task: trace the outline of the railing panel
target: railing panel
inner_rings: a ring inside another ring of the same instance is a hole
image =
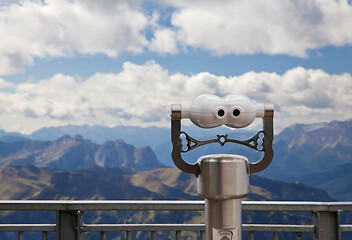
[[[42,232],[42,239],[47,240],[47,233],[55,231],[58,236],[64,232],[70,232],[74,235],[74,239],[79,239],[80,234],[86,232],[99,232],[102,240],[106,240],[106,232],[124,232],[127,239],[131,239],[133,231],[141,231],[150,232],[150,239],[156,239],[156,233],[166,231],[175,232],[175,239],[181,239],[181,235],[185,231],[198,232],[200,239],[204,239],[204,224],[92,224],[82,223],[82,214],[86,211],[204,211],[204,201],[43,201],[17,201],[0,201],[0,210],[5,210],[16,211],[20,210],[29,211],[57,211],[57,224],[0,224],[0,232],[18,232],[18,239],[23,239],[23,232]],[[352,211],[352,202],[266,202],[244,201],[242,207],[243,211],[284,211],[307,212],[313,212],[313,224],[303,224],[299,225],[285,224],[243,224],[242,229],[247,232],[250,240],[254,239],[255,232],[272,232],[274,239],[278,239],[282,232],[291,232],[296,235],[297,240],[302,239],[302,233],[315,233],[315,239],[325,239],[316,235],[321,232],[321,236],[329,236],[328,239],[340,239],[339,232],[352,232],[352,224],[345,224],[341,225],[339,221],[339,213],[342,211]],[[331,238],[326,232],[333,234],[336,238]],[[65,234],[61,239],[70,239]]]

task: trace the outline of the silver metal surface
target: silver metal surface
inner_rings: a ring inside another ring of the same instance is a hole
[[[313,212],[313,224],[318,227],[314,233],[314,240],[339,240],[341,239],[340,232],[340,213],[341,212],[338,211],[334,212]]]
[[[0,210],[3,211],[28,211],[54,211],[58,210],[85,211],[113,210],[122,211],[136,211],[140,210],[153,211],[204,211],[205,205],[205,201],[203,200],[196,201],[190,200],[171,201],[145,200],[0,200]],[[332,202],[278,201],[242,201],[242,211],[290,211],[309,212],[313,211],[317,212],[322,211],[352,211],[352,202]]]
[[[218,240],[213,238],[213,231],[217,229],[231,229],[238,228],[238,238],[232,240],[237,240],[241,239],[241,231],[242,233],[241,227],[242,223],[241,218],[241,199],[214,200],[214,199],[209,200],[207,198],[205,204],[206,210],[205,208],[206,220],[205,224],[206,228],[206,240]]]
[[[264,104],[264,118],[266,118],[273,119],[274,115],[274,105],[272,104]]]
[[[57,211],[56,230],[56,240],[66,240],[68,239],[77,240],[81,239],[80,229],[81,221],[81,213],[78,211]]]
[[[301,225],[281,224],[243,224],[242,227],[243,231],[256,232],[314,232],[316,226],[312,225]]]
[[[91,211],[104,210],[120,210],[125,211],[140,210],[177,211],[177,210],[184,211],[200,211],[204,210],[204,201],[179,201],[135,200],[132,201],[126,200],[62,200],[58,201],[54,200],[0,200],[0,210],[6,210],[23,211],[31,210],[54,211],[58,210],[75,211]]]
[[[171,107],[171,118],[174,119],[181,119],[182,115],[181,117],[181,104],[172,104]]]
[[[27,232],[34,232],[55,231],[56,229],[56,224],[0,224],[0,232],[20,232],[18,231]]]
[[[236,155],[222,154],[217,154],[200,157],[197,161],[200,167],[200,174],[197,180],[197,191],[199,195],[205,198],[206,232],[206,240],[220,240],[222,232],[225,234],[225,229],[231,235],[232,240],[241,240],[241,199],[249,193],[249,184],[248,161],[245,157]]]
[[[116,231],[199,231],[204,230],[204,224],[83,224],[82,227],[82,231],[85,232],[100,232],[105,231],[103,232]]]
[[[222,154],[218,154],[214,155],[210,155],[201,157],[197,161],[200,167],[200,174],[197,180],[197,193],[204,198],[209,199],[235,199],[242,198],[248,194],[249,188],[248,161],[245,157],[236,155]]]

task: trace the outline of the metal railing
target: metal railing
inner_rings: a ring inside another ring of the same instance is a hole
[[[204,211],[204,201],[78,201],[16,200],[9,201],[0,201],[0,211],[56,211],[56,224],[0,224],[0,232],[18,232],[18,240],[23,240],[24,232],[42,232],[42,240],[48,239],[48,232],[56,232],[56,239],[59,240],[81,239],[84,233],[93,232],[100,232],[100,239],[107,240],[107,232],[125,232],[125,239],[128,240],[132,239],[132,232],[139,231],[146,231],[150,232],[150,239],[156,239],[156,232],[163,231],[171,231],[175,233],[175,240],[181,239],[181,233],[190,231],[197,232],[200,239],[204,239],[204,224],[101,224],[83,223],[83,217],[85,212],[94,211]],[[259,211],[290,212],[311,212],[312,219],[311,224],[301,224],[297,225],[287,224],[243,224],[242,228],[244,232],[248,232],[248,239],[253,240],[256,232],[272,232],[274,240],[279,239],[279,232],[294,232],[297,240],[302,238],[302,233],[310,233],[312,237],[309,239],[320,240],[337,240],[341,239],[341,232],[352,232],[352,225],[344,225],[340,224],[340,212],[352,212],[352,202],[319,202],[255,201],[243,201],[242,206],[244,212]]]

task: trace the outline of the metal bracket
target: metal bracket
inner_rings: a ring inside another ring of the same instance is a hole
[[[181,131],[181,104],[173,104],[171,107],[171,138],[173,147],[172,150],[172,159],[176,166],[181,170],[187,173],[194,174],[197,178],[200,172],[198,163],[190,164],[183,160],[181,153],[187,152],[204,145],[217,142],[222,146],[227,142],[231,142],[240,144],[251,148],[255,150],[263,152],[261,159],[254,163],[249,163],[249,174],[260,172],[269,166],[273,158],[273,150],[272,146],[273,138],[273,118],[274,112],[273,105],[265,105],[265,114],[263,120],[263,130],[258,132],[256,135],[249,139],[243,141],[234,139],[230,139],[225,135],[217,135],[216,139],[201,141],[194,139],[184,132]],[[187,149],[182,151],[182,145],[181,134],[185,135],[187,142]],[[258,149],[258,141],[260,133],[264,133],[262,148]]]
[[[274,153],[273,150],[272,146],[273,138],[273,119],[268,119],[264,118],[263,121],[263,131],[265,135],[263,139],[263,152],[262,156],[260,160],[254,163],[250,163],[249,166],[249,173],[250,175],[254,173],[256,173],[262,171],[268,167],[272,161]]]
[[[200,169],[198,163],[192,164],[190,164],[184,161],[181,155],[182,151],[182,141],[180,137],[181,131],[181,105],[177,104],[173,104],[171,107],[171,139],[173,148],[172,149],[172,158],[175,165],[181,170],[187,173],[193,174],[197,177],[198,177]]]
[[[218,143],[222,146],[223,146],[228,142],[240,144],[244,146],[248,147],[257,151],[263,151],[263,147],[259,148],[259,144],[258,142],[261,133],[265,135],[264,131],[260,131],[255,135],[251,138],[247,140],[243,140],[232,139],[228,138],[228,135],[217,135],[217,138],[204,141],[197,140],[191,137],[185,132],[181,131],[180,135],[185,135],[185,138],[187,142],[186,147],[188,148],[185,150],[181,150],[182,153],[188,152],[194,149],[207,144],[214,143]]]

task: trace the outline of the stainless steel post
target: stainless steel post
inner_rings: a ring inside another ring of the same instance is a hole
[[[198,163],[200,168],[200,173],[197,182],[197,190],[198,194],[206,199],[205,203],[206,219],[206,240],[242,240],[241,227],[241,199],[248,194],[249,184],[249,164],[247,158],[238,155],[218,154],[216,155],[212,155],[204,156],[198,159]]]
[[[58,212],[57,210],[56,225],[56,240],[66,240],[70,239],[75,240],[80,240],[81,238],[81,233],[80,229],[82,220],[82,217],[83,213],[79,211],[71,211],[59,210]]]

